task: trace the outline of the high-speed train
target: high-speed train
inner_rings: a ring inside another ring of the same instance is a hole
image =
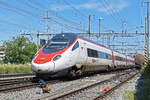
[[[83,73],[88,72],[92,72],[102,70],[110,70],[120,68],[133,67],[135,63],[134,58],[122,54],[112,50],[102,45],[97,43],[81,37],[75,34],[70,33],[61,33],[63,34],[58,34],[56,35],[43,46],[36,54],[31,63],[32,69],[37,75],[45,75],[43,74],[52,75],[67,75],[72,77],[75,76],[80,75]]]

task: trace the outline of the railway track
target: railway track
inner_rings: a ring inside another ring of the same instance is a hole
[[[30,73],[31,74],[12,74],[12,77],[9,73],[9,75],[0,75],[0,88],[4,87],[8,87],[10,85],[14,85],[15,83],[15,85],[19,84],[24,83],[32,82],[34,77],[35,77],[35,75]]]
[[[31,86],[34,86],[35,84],[36,83],[32,83],[33,79],[33,77],[24,77],[18,78],[14,77],[16,78],[9,78],[0,80],[0,92],[7,92],[15,90],[19,90],[19,89]]]
[[[140,72],[138,72],[134,74],[120,83],[116,85],[107,91],[103,93],[94,99],[95,100],[100,100],[104,98],[105,98],[115,90],[117,89],[128,81],[130,80],[138,74]]]
[[[32,81],[35,76],[35,74],[13,74],[12,77],[9,73],[9,75],[1,75],[0,80],[0,86],[10,85],[14,84],[18,84],[22,82],[23,83],[24,82],[28,82]]]
[[[40,86],[39,83],[34,83],[30,81],[25,81],[23,82],[19,81],[21,82],[18,82],[14,83],[16,82],[12,83],[6,83],[8,84],[7,87],[5,83],[5,85],[0,84],[0,92],[11,92],[14,91],[12,92],[17,91],[25,90],[25,89],[39,87]],[[61,81],[57,80],[53,80],[51,81],[47,81],[48,84],[56,84],[56,83]]]
[[[26,74],[0,74],[0,79],[3,78],[18,77],[31,76],[36,75],[33,73],[30,73]]]
[[[113,92],[114,88],[121,86],[121,85],[135,76],[138,72],[136,71],[137,72],[131,75],[131,73],[134,71],[129,71],[124,73],[118,74],[117,75],[105,80],[94,83],[91,84],[80,88],[78,87],[85,84],[83,83],[79,84],[76,86],[72,86],[69,88],[70,87],[59,90],[61,91],[54,92],[48,95],[44,96],[40,98],[35,98],[38,99],[42,100],[45,99],[43,100],[48,99],[52,100],[61,99],[69,98],[73,96],[79,97],[75,95],[79,94],[77,93],[81,93],[97,86],[101,85],[106,84],[113,81],[114,80],[119,80],[117,79],[122,78],[122,79],[118,81],[122,81],[118,84],[115,84],[117,85],[113,87],[109,90],[110,92],[109,92],[107,91],[99,96],[95,97],[97,98],[94,97],[93,99],[97,100],[104,97],[110,93],[112,90]]]
[[[39,87],[39,83],[33,83],[32,81],[32,77],[25,77],[27,78],[22,78],[10,79],[0,80],[0,92],[5,92],[20,91],[25,89]],[[58,79],[56,80],[51,80],[46,82],[49,84],[55,84],[59,82],[64,82],[64,80],[60,80]],[[102,73],[99,75],[103,75],[117,73],[122,73],[122,70],[118,70],[120,71],[114,72]]]
[[[15,79],[10,79],[4,80],[0,80],[0,88],[2,86],[6,86],[10,85],[23,83],[32,82],[33,78],[29,77],[27,78],[21,78],[17,79],[19,78]]]
[[[0,88],[0,92],[9,92],[22,90],[35,87],[39,85],[39,83],[27,83],[23,84],[19,84],[11,86],[6,87],[2,87]]]

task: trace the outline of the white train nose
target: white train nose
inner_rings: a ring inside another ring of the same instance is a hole
[[[53,73],[55,70],[55,66],[54,62],[47,62],[49,63],[42,64],[38,64],[32,63],[32,69],[34,72],[41,73]]]

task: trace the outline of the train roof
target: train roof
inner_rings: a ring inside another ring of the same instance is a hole
[[[105,48],[120,54],[124,55],[124,54],[121,53],[117,51],[112,50],[112,49],[105,46],[97,42],[90,40],[79,35],[74,33],[62,33],[60,34],[56,34],[52,39],[62,38],[71,40],[71,42],[72,44],[74,40],[78,37],[93,43],[97,45],[99,45]],[[128,56],[129,57],[133,58],[134,57]],[[126,56],[127,55],[125,55],[125,56]]]
[[[72,40],[77,39],[75,38],[79,37],[85,40],[89,41],[93,43],[104,47],[111,50],[112,49],[108,48],[105,46],[101,44],[96,42],[83,37],[77,34],[73,33],[63,33],[55,35],[55,38],[60,38],[65,37],[63,38]]]
[[[71,40],[77,37],[79,35],[72,33],[63,33],[59,34],[56,34],[52,39],[62,38],[66,39],[70,39]]]

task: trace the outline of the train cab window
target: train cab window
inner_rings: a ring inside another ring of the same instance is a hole
[[[77,48],[79,47],[79,42],[77,41],[73,47],[72,50],[73,51]]]
[[[52,39],[52,40],[47,42],[47,44],[43,47],[47,49],[52,49],[59,50],[63,49],[67,47],[69,43],[69,40],[63,39]]]

